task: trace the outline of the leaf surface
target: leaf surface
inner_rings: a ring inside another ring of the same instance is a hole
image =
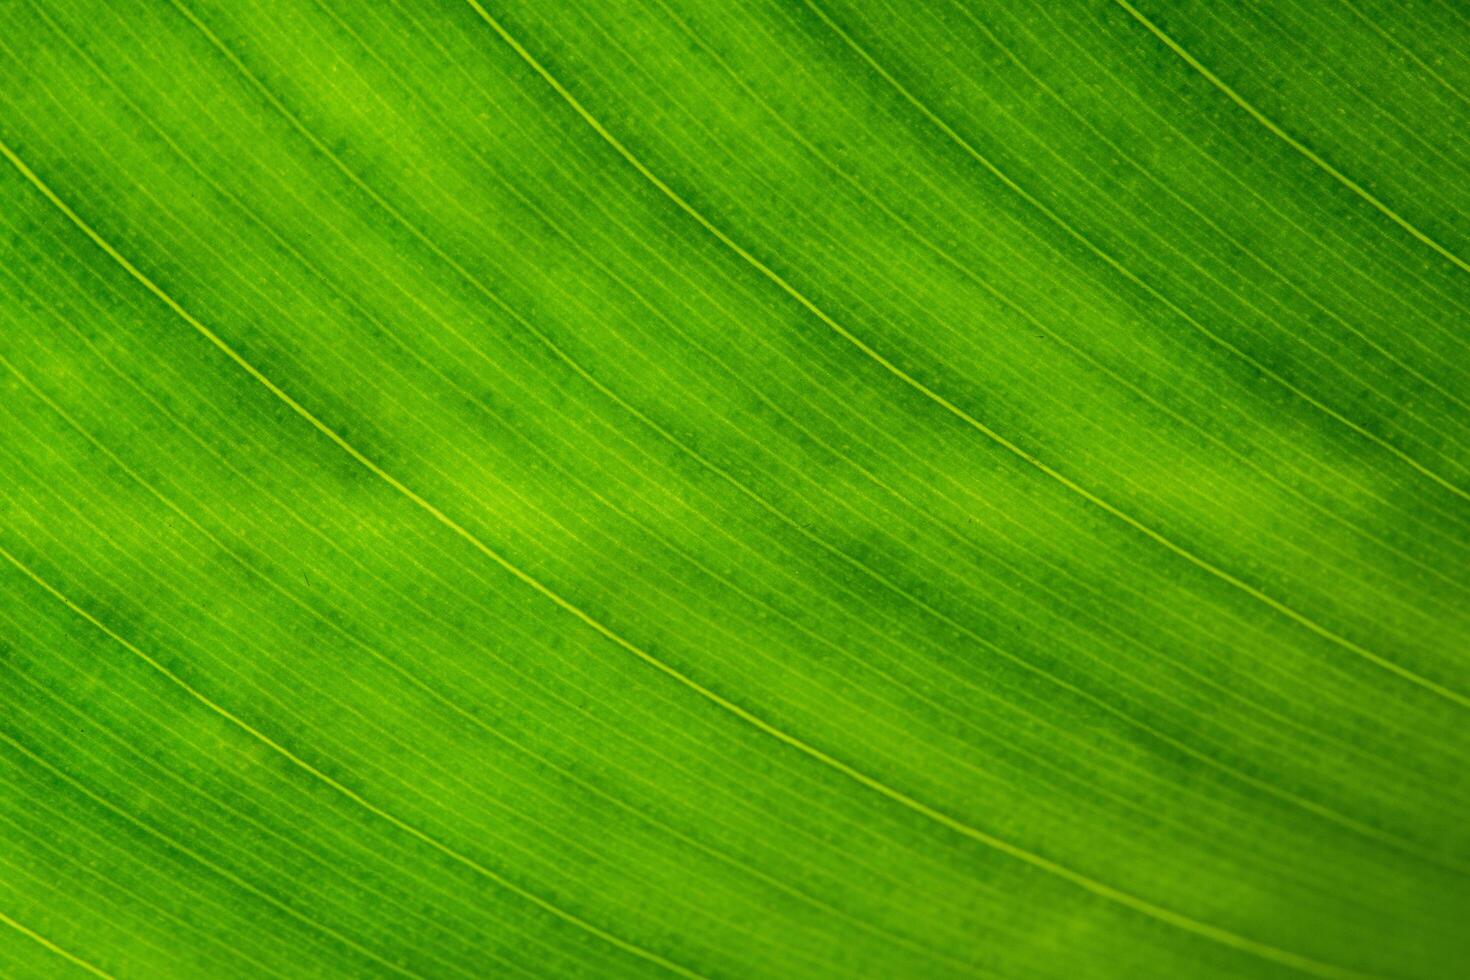
[[[302,0],[19,0],[0,6],[0,919],[0,976],[57,977],[1450,977],[1470,964],[1470,264],[1470,18],[1453,3],[954,0],[633,0],[612,4]]]

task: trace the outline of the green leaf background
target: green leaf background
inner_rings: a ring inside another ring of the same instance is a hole
[[[1470,11],[1458,0],[610,0],[121,0],[0,2],[0,875],[0,975],[7,977],[544,977],[1445,978],[1470,975],[1470,386]]]

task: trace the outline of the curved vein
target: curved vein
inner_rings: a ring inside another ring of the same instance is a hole
[[[1143,723],[1100,698],[1080,690],[1006,650],[1000,649],[983,636],[916,596],[869,565],[830,544],[774,506],[749,487],[700,454],[598,380],[527,319],[481,283],[339,159],[331,149],[282,104],[216,35],[176,0],[175,5],[253,85],[289,123],[353,183],[472,286],[512,317],[593,387],[686,454],[803,537],[893,592],[986,648],[1085,699],[1102,710],[1229,775],[1331,821],[1384,843],[1437,863],[1442,860],[1393,835],[1386,835],[1356,820],[1266,784],[1201,753]],[[445,324],[452,334],[458,335],[451,325]]]
[[[625,651],[726,711],[781,742],[896,803],[952,831],[1135,912],[1229,948],[1330,980],[1363,980],[1370,975],[1313,959],[1190,917],[1103,882],[959,820],[871,776],[740,706],[629,640],[514,563],[372,460],[272,381],[216,333],[196,318],[99,234],[64,201],[3,141],[0,150],[13,166],[95,244],[184,321],[312,427],[384,482],[502,569]],[[210,709],[235,724],[290,761],[366,809],[444,854],[507,888],[546,911],[628,952],[692,980],[707,980],[700,974],[610,933],[528,891],[368,801],[216,703],[60,593],[0,546],[0,554],[74,611],[161,672]],[[894,372],[987,434],[990,430],[900,370],[833,321],[791,287],[785,287],[806,306]],[[619,149],[620,145],[474,0],[468,0],[478,13]],[[752,262],[759,263],[689,206],[639,162],[637,166],[697,219]],[[1034,460],[1008,441],[1001,443],[1026,459]],[[762,264],[773,280],[786,282]],[[637,159],[623,149],[630,162]]]
[[[1292,136],[1259,110],[1190,53],[1127,0],[1113,0],[1160,41],[1260,124],[1411,235],[1465,272],[1470,273],[1470,264],[1452,252],[1422,231],[1357,182],[1347,176],[1311,149]]]
[[[459,701],[389,657],[386,653],[354,636],[321,611],[251,565],[234,548],[207,529],[197,519],[143,477],[110,448],[95,437],[1,354],[0,367],[10,372],[23,387],[66,422],[77,433],[131,479],[254,578],[352,646],[360,650],[427,697],[486,734],[616,808],[669,834],[672,838],[728,866],[747,873],[766,884],[847,921],[856,928],[877,933],[899,945],[910,945],[907,939],[859,919],[794,885],[769,875],[745,861],[702,843],[655,815],[637,807],[580,776],[521,741],[504,734]],[[1395,847],[1412,849],[1413,845],[1369,828],[1347,817],[1328,811],[1328,818]],[[582,845],[540,822],[549,835],[561,837],[564,847],[581,850]],[[942,951],[918,947],[923,955],[947,959]],[[430,766],[435,764],[411,747],[398,742]],[[687,904],[687,896],[674,895],[676,901]],[[1420,855],[1431,861],[1439,860],[1431,855]],[[86,521],[85,515],[77,514],[77,520]],[[513,816],[524,817],[524,813],[511,812]],[[644,887],[653,887],[645,878]]]
[[[1204,336],[1330,418],[1393,455],[1430,480],[1462,499],[1470,501],[1470,493],[1396,446],[1323,402],[1203,323],[1106,251],[1003,171],[899,81],[844,29],[811,0],[803,0],[806,6],[868,65],[937,128],[1011,190],[1130,282],[1142,289]],[[1396,364],[1398,359],[1379,350]],[[1433,383],[1421,378],[1422,382],[1438,389]],[[961,12],[969,19],[970,13],[962,8]],[[1420,378],[1411,368],[1403,369]],[[1243,302],[1255,309],[1249,300]]]
[[[1154,408],[1195,432],[1268,482],[1276,486],[1326,518],[1370,539],[1455,588],[1465,587],[1429,562],[1377,537],[1365,526],[1351,521],[1313,499],[1227,443],[1218,435],[1122,375],[1086,349],[1023,308],[1019,303],[980,276],[931,236],[894,210],[873,190],[841,167],[793,125],[762,96],[745,82],[723,57],[711,48],[662,0],[651,0],[705,53],[786,132],[810,154],[860,194],[937,258],[1089,365]],[[1018,186],[1007,183],[1012,188],[1111,263],[1112,259]],[[1201,326],[1125,267],[1119,266],[1120,271],[1197,326]],[[976,153],[967,143],[960,144],[989,168],[990,162]],[[845,32],[838,31],[859,53],[866,55]],[[870,62],[889,82],[898,83],[889,74]],[[1264,366],[1251,361],[1252,365],[1269,374]],[[909,91],[899,86],[899,91],[907,97]],[[945,134],[956,136],[945,126]],[[1206,331],[1211,340],[1220,340]]]
[[[467,0],[483,20],[608,144],[654,186],[694,220],[830,328],[895,377],[1013,455],[1204,572],[1241,591],[1322,638],[1427,691],[1470,710],[1470,697],[1448,688],[1382,656],[1319,623],[1222,568],[1201,557],[1113,505],[993,429],[909,373],[831,317],[791,283],[724,232],[642,162],[557,79],[476,0]]]
[[[1399,50],[1419,69],[1462,102],[1470,107],[1470,100],[1453,85],[1437,72],[1404,43],[1400,41],[1366,14],[1359,10],[1352,0],[1340,0],[1341,4],[1349,10],[1353,16],[1370,28],[1375,34]]]
[[[0,556],[58,601],[105,635],[142,660],[211,711],[237,727],[312,777],[324,783],[356,804],[454,861],[487,878],[560,919],[589,933],[621,950],[690,980],[709,980],[703,976],[654,952],[622,939],[538,896],[378,806],[292,752],[284,746],[216,702],[72,600],[0,544]],[[408,973],[348,940],[351,945],[399,972]],[[0,733],[0,737],[34,758],[32,753]]]
[[[101,795],[5,732],[0,731],[0,742],[10,747],[98,805],[141,830],[166,846],[184,855],[239,888],[259,898],[285,914],[393,972],[414,980],[427,979],[383,958],[351,938],[308,916],[226,868],[166,834]],[[0,556],[94,626],[151,662],[157,664],[63,596],[12,555],[4,546],[0,546]],[[157,668],[167,673],[167,669],[158,664]],[[180,679],[176,681],[192,692]]]
[[[112,975],[21,923],[0,910],[0,921],[39,944],[51,952],[93,975],[108,980],[117,980]]]
[[[355,186],[381,207],[394,219],[467,282],[528,330],[556,356],[597,389],[684,451],[689,453],[704,467],[714,472],[785,523],[792,524],[792,520],[775,509],[757,494],[671,436],[639,410],[598,380],[535,326],[484,285],[342,161],[332,149],[306,127],[221,39],[180,0],[169,0],[294,128]],[[868,352],[868,348],[829,318],[778,276],[698,214],[675,193],[672,198],[726,244],[750,261],[829,325]],[[798,532],[849,563],[856,560],[814,537],[809,529],[796,526]],[[639,162],[634,163],[667,194],[673,192]],[[614,144],[625,156],[628,152],[616,140]],[[899,371],[901,377],[911,383],[915,380]],[[926,387],[919,390],[932,395]],[[859,561],[856,566],[867,568]]]

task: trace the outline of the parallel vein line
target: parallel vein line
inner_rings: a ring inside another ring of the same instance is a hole
[[[1166,46],[1260,124],[1414,237],[1469,274],[1470,264],[1430,237],[1361,185],[1343,173],[1307,146],[1287,132],[1243,97],[1227,83],[1197,59],[1127,0],[1114,1]]]
[[[793,885],[774,878],[747,863],[691,837],[660,818],[608,792],[527,745],[488,724],[484,719],[372,645],[357,638],[309,603],[248,563],[231,545],[217,537],[187,511],[144,478],[76,420],[1,354],[0,367],[10,372],[23,387],[66,422],[77,433],[132,480],[237,564],[241,569],[352,646],[360,650],[420,692],[486,734],[616,808],[666,832],[684,844],[724,864],[747,873],[773,887],[849,921],[856,929],[877,930],[865,921],[848,917],[845,912]],[[909,942],[903,937],[878,930],[886,940],[901,944]],[[578,848],[577,841],[561,836],[565,847]],[[940,951],[921,948],[922,954],[943,957]],[[546,827],[549,835],[558,836],[554,828]],[[1392,839],[1393,846],[1406,846]],[[420,755],[426,765],[432,762]]]
[[[413,972],[387,960],[340,931],[314,919],[194,849],[163,832],[94,790],[77,778],[5,732],[0,731],[0,744],[7,745],[99,806],[222,878],[310,928],[334,940],[394,973],[416,980],[428,980]],[[0,556],[94,626],[129,649],[138,653],[159,669],[167,673],[167,669],[156,663],[72,602],[39,577],[1,545]],[[184,681],[174,678],[177,682],[199,697]]]
[[[1327,518],[1388,548],[1456,588],[1461,586],[1437,568],[1379,538],[1361,524],[1350,521],[1289,484],[1208,429],[1118,372],[1082,345],[1049,326],[981,276],[933,238],[887,204],[880,195],[837,164],[740,77],[733,67],[704,41],[662,0],[651,0],[725,72],[735,84],[766,111],[776,123],[816,159],[854,189],[929,252],[1093,368],[1157,410],[1173,418],[1236,459],[1257,475],[1280,488]],[[1014,184],[919,102],[834,23],[828,22],[874,69],[946,133],[1017,192],[1070,233],[1075,233],[1071,226],[1018,185]],[[1155,290],[1124,266],[1118,269],[1155,296]],[[1276,377],[1267,367],[1247,357],[1248,363],[1268,376]],[[1115,260],[1078,235],[1081,240],[1113,265]],[[1194,321],[1165,297],[1158,297],[1182,316]],[[1452,490],[1470,500],[1470,495],[1451,485]],[[1233,352],[1245,355],[1229,344],[1225,346]],[[1287,383],[1293,392],[1309,397]],[[809,3],[821,18],[826,16]],[[1207,332],[1211,340],[1221,339]]]
[[[1362,980],[1369,976],[1265,943],[1195,919],[1098,880],[961,821],[890,786],[775,725],[716,692],[621,635],[518,566],[373,461],[275,383],[202,322],[197,319],[90,226],[2,140],[0,153],[83,233],[166,306],[305,421],[380,479],[504,570],[630,654],[757,729],[898,804],[954,832],[1140,914],[1227,947],[1329,980]],[[294,754],[216,703],[70,600],[1,547],[0,554],[85,619],[164,674],[205,705],[249,733],[299,767],[398,828],[546,910],[625,951],[692,980],[706,980],[702,975],[612,934],[530,892],[380,808]],[[478,13],[611,141],[615,140],[509,35],[473,0],[468,0]],[[685,204],[692,214],[734,248],[740,248]],[[804,303],[828,321],[824,313],[803,298]],[[889,366],[916,386],[920,383]],[[638,165],[653,180],[659,179]],[[660,182],[670,195],[683,202]]]
[[[1377,35],[1404,54],[1414,65],[1462,102],[1470,107],[1470,100],[1453,85],[1437,72],[1411,49],[1357,8],[1351,0],[1340,0],[1341,4]]]
[[[1131,715],[1124,713],[992,643],[858,559],[827,542],[777,508],[759,494],[699,453],[591,374],[532,323],[485,286],[449,254],[445,252],[338,158],[331,148],[302,124],[210,29],[189,10],[174,0],[175,5],[284,117],[347,178],[470,284],[514,319],[590,385],[697,462],[806,539],[908,601],[985,647],[1028,670],[1052,681],[1125,721],[1194,756],[1199,753],[1139,722]],[[1323,817],[1402,849],[1406,844],[1355,821],[1291,796],[1291,802]],[[1207,763],[1278,796],[1280,791],[1261,786],[1256,780],[1208,758]],[[665,318],[656,308],[649,306],[654,315]]]
[[[101,632],[141,659],[210,710],[273,750],[295,766],[329,786],[363,808],[453,860],[502,886],[560,919],[586,931],[623,951],[653,963],[689,980],[708,980],[700,974],[604,930],[590,922],[551,903],[381,808],[300,757],[215,701],[75,602],[0,544],[0,556],[56,599]],[[288,402],[293,409],[300,411],[295,402]],[[0,733],[0,739],[11,741]]]
[[[222,55],[243,74],[271,105],[275,108],[355,186],[368,196],[470,284],[531,332],[560,359],[601,392],[724,479],[785,522],[791,522],[749,489],[695,453],[598,380],[496,294],[487,289],[455,259],[438,246],[338,158],[332,150],[302,124],[219,37],[187,7],[178,0],[170,0],[174,7],[199,30]],[[695,216],[724,243],[734,249],[769,277],[775,274],[695,212],[675,193],[675,201]],[[777,276],[774,281],[850,340],[863,345],[828,318],[808,300],[796,293],[786,281]],[[798,528],[800,533],[847,560],[852,560],[811,535],[809,531]],[[640,170],[668,193],[673,192],[639,163]],[[626,155],[626,150],[615,141],[615,146]],[[913,378],[901,374],[910,384]]]
[[[50,951],[95,976],[111,980],[116,980],[113,975],[90,963],[4,913],[0,911],[0,921],[26,936]]]
[[[733,486],[736,490],[749,497],[752,501],[808,539],[841,560],[850,563],[865,575],[869,575],[886,588],[894,589],[895,593],[913,600],[922,608],[955,628],[964,630],[964,628],[933,608],[916,599],[910,594],[898,589],[868,566],[860,562],[854,562],[850,556],[813,535],[798,522],[793,522],[790,517],[775,509],[765,500],[758,495],[753,495],[750,489],[707,460],[660,426],[591,375],[575,361],[569,358],[558,348],[548,342],[547,347],[592,386],[643,422],[677,448],[691,456],[696,462]],[[618,277],[604,266],[597,263],[595,257],[579,247],[575,239],[569,237],[550,219],[537,209],[536,205],[522,194],[511,184],[504,185],[530,208],[545,219],[564,236],[574,248],[578,248],[580,254],[587,258],[600,269],[622,282]],[[653,316],[657,317],[676,333],[680,332],[676,320],[670,318],[654,305],[635,288],[628,286],[629,292],[645,306]],[[846,457],[854,464],[868,481],[886,493],[898,499],[912,504],[912,500],[881,481],[850,457]],[[761,399],[762,403],[779,414],[786,420],[809,437],[820,442],[820,438],[804,429],[798,420],[792,418],[762,394],[759,388],[752,389],[757,398]],[[729,370],[734,371],[713,354],[701,348],[703,352],[702,356],[708,356]],[[703,297],[715,302],[695,284],[690,282],[690,286]],[[433,249],[433,244],[419,235],[410,224],[405,226]],[[825,447],[840,457],[845,456],[842,452],[824,443]],[[479,287],[475,279],[467,277],[467,281],[473,286]],[[1058,600],[1065,602],[1065,598],[1055,593],[1049,593]],[[800,371],[802,367],[794,362],[787,361]],[[826,418],[830,418],[816,408],[812,409]],[[677,271],[672,267],[668,267],[673,274],[677,275]],[[344,175],[352,176],[350,171],[344,169]],[[507,312],[514,316],[516,312],[507,309]],[[435,253],[444,257],[439,250],[434,249]],[[311,138],[310,134],[303,130],[303,134]],[[530,329],[534,328],[519,320]],[[617,220],[609,215],[609,220]],[[495,299],[493,294],[486,294]],[[837,503],[842,505],[839,497]],[[720,307],[728,312],[728,308]],[[986,642],[976,638],[978,642]]]
[[[1236,588],[1322,638],[1356,654],[1395,675],[1462,707],[1470,708],[1470,698],[1387,659],[1323,625],[1168,538],[1081,485],[987,425],[903,369],[830,316],[791,283],[724,232],[642,162],[529,52],[475,0],[466,0],[487,24],[602,137],[605,141],[654,186],[694,220],[822,322],[894,376],[1012,454],[1096,506],[1207,573]]]
[[[1330,406],[1201,321],[1102,247],[1011,177],[912,92],[812,0],[802,2],[854,52],[934,126],[1019,197],[1114,270],[1170,310],[1206,338],[1325,415],[1398,458],[1425,477],[1464,500],[1470,500],[1470,493],[1389,441]],[[1374,349],[1428,386],[1440,389],[1373,343]],[[999,45],[992,32],[962,7],[961,12]],[[1280,322],[1241,296],[1242,301],[1262,317]],[[1008,49],[1003,49],[1012,61],[1031,74]],[[1302,341],[1313,353],[1321,353],[1310,342]],[[1186,256],[1186,260],[1199,269],[1198,264]],[[1370,386],[1369,390],[1388,400]]]

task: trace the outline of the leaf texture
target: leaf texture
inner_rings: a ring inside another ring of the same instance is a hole
[[[0,969],[3,977],[541,977],[1446,978],[1470,966],[1470,30],[1455,1],[975,0],[626,0],[605,4],[476,0],[15,0],[0,6]]]

